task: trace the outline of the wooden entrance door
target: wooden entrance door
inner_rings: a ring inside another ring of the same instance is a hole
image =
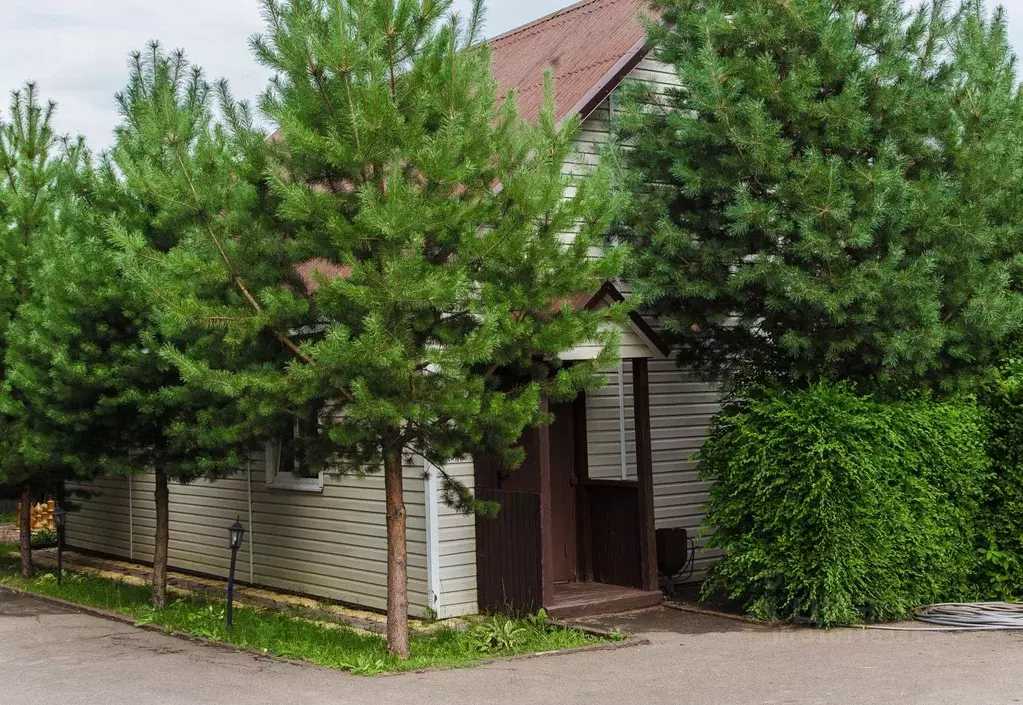
[[[553,550],[552,562],[554,583],[574,582],[578,577],[578,546],[576,512],[576,489],[577,483],[575,453],[575,405],[569,402],[550,405],[556,419],[550,429],[551,503],[551,523]]]

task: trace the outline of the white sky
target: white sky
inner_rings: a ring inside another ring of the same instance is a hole
[[[112,95],[124,85],[127,77],[126,61],[129,51],[142,48],[152,38],[171,48],[184,48],[193,62],[203,66],[211,78],[227,77],[238,98],[255,99],[266,84],[267,75],[255,62],[248,49],[247,38],[263,28],[256,0],[21,0],[0,0],[4,8],[0,28],[0,112],[6,113],[7,100],[3,97],[29,79],[37,82],[44,97],[60,103],[55,125],[60,132],[83,133],[96,150],[109,146],[111,131],[118,119]],[[486,33],[489,37],[568,5],[575,0],[490,0]],[[1023,0],[1006,0],[1013,42],[1018,49],[1023,48]],[[470,0],[454,0],[458,10],[468,8]]]

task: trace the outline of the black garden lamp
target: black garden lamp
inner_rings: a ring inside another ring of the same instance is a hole
[[[54,522],[57,533],[57,582],[58,586],[62,585],[62,555],[64,543],[64,532],[67,512],[57,503],[54,507]]]
[[[229,632],[233,624],[233,601],[234,581],[237,553],[241,545],[244,536],[245,530],[241,523],[239,518],[229,529],[231,554],[229,574],[227,589],[226,628]]]
[[[230,540],[230,546],[233,551],[237,551],[241,545],[245,531],[244,527],[240,522],[240,518],[229,528]]]

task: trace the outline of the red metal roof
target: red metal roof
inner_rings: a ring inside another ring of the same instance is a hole
[[[295,266],[295,270],[304,284],[308,293],[312,294],[320,287],[317,278],[317,274],[329,281],[336,278],[348,279],[352,274],[352,267],[336,263],[321,257],[315,257]]]
[[[531,122],[536,119],[543,102],[543,71],[551,67],[555,77],[555,116],[558,123],[573,113],[588,114],[644,55],[644,29],[641,23],[642,14],[651,12],[648,0],[584,0],[557,12],[514,29],[491,40],[493,71],[502,95],[513,89],[517,91],[520,115]]]

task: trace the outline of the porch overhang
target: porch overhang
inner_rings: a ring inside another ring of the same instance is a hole
[[[629,312],[628,319],[620,324],[611,323],[607,324],[609,329],[617,328],[621,334],[620,349],[620,358],[625,359],[666,359],[670,354],[670,349],[663,339],[641,315],[634,310]],[[623,294],[614,284],[607,282],[593,295],[587,298],[578,298],[571,303],[582,308],[592,310],[604,308],[626,300]],[[579,361],[596,359],[603,347],[595,341],[585,343],[568,350],[560,356],[563,361]]]

